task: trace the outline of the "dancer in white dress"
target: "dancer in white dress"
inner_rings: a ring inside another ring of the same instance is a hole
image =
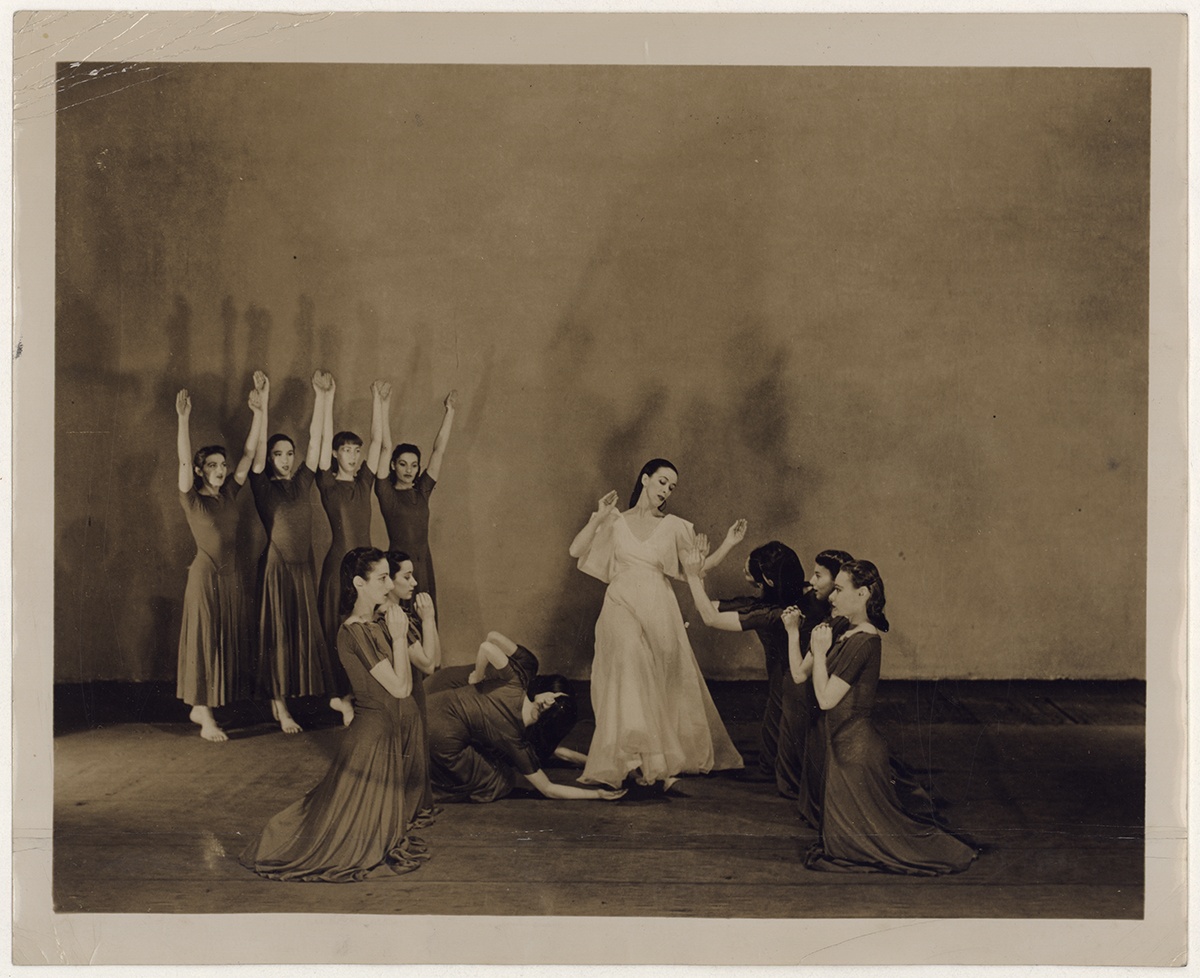
[[[668,789],[681,774],[740,768],[744,765],[716,710],[690,646],[680,608],[668,577],[683,580],[679,556],[693,546],[697,538],[691,523],[661,511],[678,482],[676,466],[664,459],[653,459],[642,468],[625,514],[616,509],[617,492],[609,492],[569,548],[580,570],[609,584],[596,628],[591,690],[596,727],[581,781],[619,787],[632,774],[642,785],[663,782]],[[722,545],[707,558],[705,566],[710,570],[745,536],[746,522],[739,519],[729,530]]]

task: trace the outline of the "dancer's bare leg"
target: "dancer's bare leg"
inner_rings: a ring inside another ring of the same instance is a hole
[[[273,716],[280,724],[282,731],[286,734],[293,734],[302,732],[302,728],[293,718],[287,708],[286,701],[282,698],[277,698],[272,701],[272,712]]]
[[[189,716],[190,720],[201,727],[200,734],[203,739],[213,742],[223,742],[228,740],[228,736],[216,722],[210,707],[201,705],[192,706]]]

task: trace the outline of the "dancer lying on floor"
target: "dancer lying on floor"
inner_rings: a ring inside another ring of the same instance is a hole
[[[557,744],[574,724],[577,706],[568,690],[531,693],[530,688],[537,674],[538,662],[532,652],[493,631],[479,649],[477,660],[466,685],[442,689],[427,696],[431,772],[435,798],[440,801],[492,802],[509,794],[518,786],[533,788],[548,798],[568,800],[614,800],[624,796],[625,791],[556,784],[545,774],[537,745]]]

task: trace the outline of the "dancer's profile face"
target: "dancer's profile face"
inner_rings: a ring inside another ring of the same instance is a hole
[[[205,487],[214,490],[219,490],[227,478],[227,463],[224,455],[214,453],[205,457],[202,467],[195,470],[202,480]]]
[[[270,460],[271,464],[277,476],[285,479],[291,477],[295,451],[293,444],[288,441],[280,441],[271,449]]]
[[[662,507],[673,492],[676,487],[678,479],[677,473],[672,469],[663,467],[656,470],[652,475],[642,475],[643,495],[652,508],[658,509]]]
[[[820,564],[816,564],[808,583],[813,587],[816,597],[820,600],[827,600],[834,586],[834,578],[829,569]]]
[[[355,577],[355,583],[359,590],[361,597],[373,607],[381,604],[386,596],[393,589],[392,581],[389,575],[389,566],[386,559],[377,562],[371,566],[366,577]]]
[[[417,589],[418,583],[414,575],[414,567],[411,559],[402,562],[392,579],[392,596],[398,600],[410,600]]]
[[[868,593],[867,588],[861,587],[856,588],[847,573],[839,573],[834,582],[829,601],[834,617],[844,617],[853,622],[859,622],[866,619],[866,604]]]
[[[393,464],[393,470],[395,474],[397,485],[402,488],[412,487],[419,473],[419,458],[416,454],[406,452],[400,455]]]

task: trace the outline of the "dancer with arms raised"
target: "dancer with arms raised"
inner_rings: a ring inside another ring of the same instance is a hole
[[[670,578],[681,579],[679,555],[695,545],[693,525],[662,510],[676,487],[678,476],[675,464],[657,457],[646,463],[639,474],[626,512],[618,510],[616,491],[608,492],[569,548],[580,570],[609,584],[596,626],[591,692],[596,727],[581,781],[619,787],[631,775],[641,784],[661,783],[668,789],[681,774],[740,768],[744,765],[717,712],[695,658]],[[722,545],[704,562],[706,570],[716,566],[745,535],[745,520],[738,520],[729,530]]]

